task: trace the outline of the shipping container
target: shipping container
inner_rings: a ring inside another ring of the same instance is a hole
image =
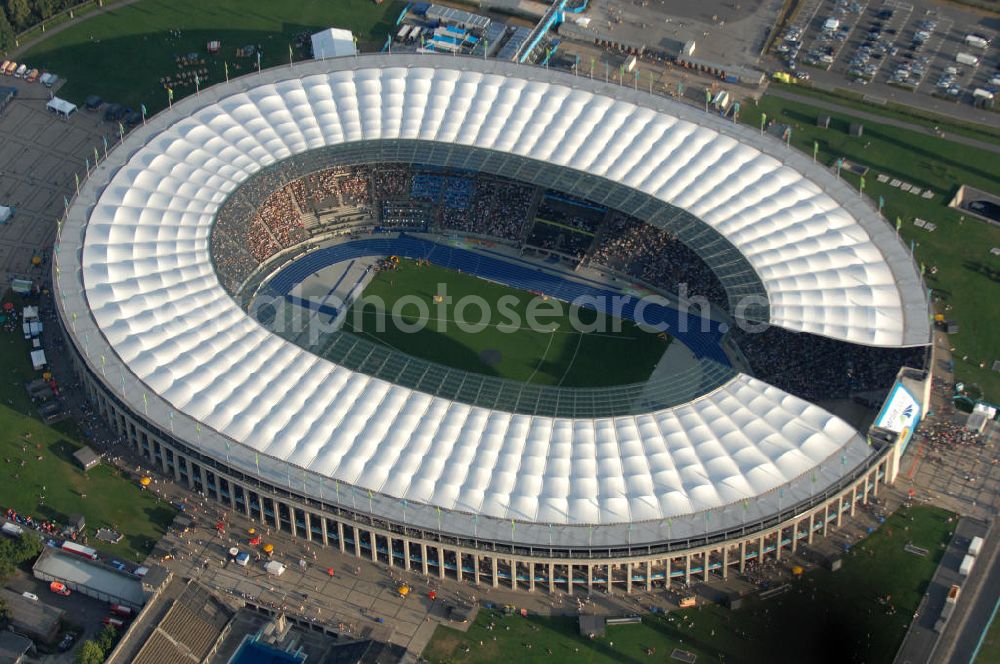
[[[962,561],[959,569],[959,573],[963,576],[968,576],[970,573],[974,565],[975,559],[972,555],[966,555]]]
[[[968,555],[977,556],[981,552],[984,541],[982,537],[976,536],[971,539],[968,551]]]

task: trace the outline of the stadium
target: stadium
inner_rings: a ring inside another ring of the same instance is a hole
[[[926,292],[912,257],[877,211],[837,177],[768,136],[667,99],[563,72],[465,57],[374,55],[306,63],[260,72],[203,90],[138,127],[90,174],[60,224],[53,274],[60,320],[88,395],[105,418],[165,475],[272,528],[395,567],[496,587],[625,590],[729,573],[811,542],[866,503],[897,474],[899,456],[926,400],[930,329]],[[632,357],[580,333],[568,361],[547,361],[548,345],[526,376],[502,364],[533,341],[524,336],[502,351],[489,345],[465,356],[453,345],[403,347],[343,325],[344,303],[371,289],[414,288],[423,271],[447,270],[474,292],[526,292],[555,302],[616,297],[624,305],[614,315],[637,323],[640,301],[667,333],[631,347],[662,345],[639,374],[613,370]],[[697,297],[703,305],[695,316],[686,306]]]

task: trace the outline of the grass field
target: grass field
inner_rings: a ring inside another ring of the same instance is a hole
[[[21,513],[66,524],[70,515],[81,514],[86,517],[89,533],[100,527],[112,528],[124,534],[124,539],[116,545],[99,544],[99,548],[136,561],[142,560],[165,531],[176,511],[166,504],[158,504],[154,496],[121,477],[118,471],[108,466],[99,466],[84,474],[72,460],[72,455],[80,446],[75,435],[76,427],[65,421],[53,428],[36,419],[34,408],[23,386],[24,381],[37,377],[29,361],[27,344],[20,334],[0,331],[0,400],[0,508],[12,508]]]
[[[993,618],[975,659],[974,664],[994,664],[1000,660],[1000,618],[995,614]]]
[[[961,183],[989,191],[1000,192],[1000,157],[996,153],[977,149],[907,130],[865,122],[863,138],[851,138],[847,133],[850,116],[824,112],[810,106],[773,97],[764,97],[757,108],[747,105],[742,120],[753,126],[759,126],[760,113],[765,111],[770,119],[793,126],[792,144],[811,155],[815,140],[819,145],[819,161],[830,166],[841,156],[872,169],[866,178],[866,194],[877,200],[881,194],[885,199],[884,216],[889,220],[902,219],[901,235],[908,245],[912,240],[918,261],[927,265],[926,280],[943,307],[952,307],[944,314],[959,321],[962,330],[950,339],[955,348],[957,379],[980,386],[989,400],[1000,402],[1000,374],[988,369],[993,360],[1000,359],[1000,308],[995,305],[1000,297],[1000,257],[990,255],[990,248],[1000,246],[1000,229],[946,207]],[[877,182],[876,173],[888,174],[936,194],[930,201]],[[932,234],[912,225],[915,217],[936,223],[937,229]],[[826,131],[815,126],[819,114],[831,115],[831,126]],[[858,177],[843,176],[857,187]]]
[[[794,582],[792,591],[767,601],[754,600],[736,612],[712,605],[666,614],[646,614],[641,625],[610,627],[607,636],[592,641],[578,636],[574,617],[497,617],[495,612],[482,611],[466,635],[441,625],[423,655],[434,664],[457,662],[486,663],[514,657],[523,662],[595,663],[667,661],[674,647],[698,654],[698,663],[722,661],[771,663],[781,661],[818,663],[835,662],[891,662],[943,552],[953,527],[949,513],[934,507],[919,506],[892,515],[880,529],[846,555],[840,572],[817,570]],[[928,549],[931,555],[919,558],[902,550],[908,541]],[[876,598],[890,594],[897,613],[890,615]],[[491,619],[499,624],[492,632],[485,628]],[[656,648],[656,655],[650,658],[645,649]]]
[[[772,81],[771,85],[786,89],[791,92],[863,111],[872,114],[880,115],[929,128],[937,127],[947,134],[957,134],[993,143],[1000,143],[1000,131],[978,123],[963,121],[953,117],[943,116],[932,112],[922,111],[911,106],[889,102],[883,105],[868,103],[863,101],[865,94],[839,89],[831,92],[806,85],[788,84]],[[999,114],[996,122],[1000,122]]]
[[[151,114],[167,106],[167,96],[158,79],[180,71],[174,57],[198,51],[210,73],[202,87],[225,80],[224,63],[228,63],[231,78],[256,71],[256,57],[236,58],[236,48],[256,44],[263,48],[262,67],[289,63],[289,47],[295,36],[334,26],[353,30],[363,51],[379,50],[402,8],[402,3],[391,1],[378,5],[370,0],[288,0],[280,3],[264,0],[143,0],[90,18],[45,39],[22,56],[21,60],[54,72],[67,80],[58,95],[80,104],[89,94],[98,94],[108,102],[119,102],[137,110],[143,103]],[[206,54],[206,42],[218,39],[223,45],[218,55]],[[175,100],[195,92],[193,84],[175,87]],[[299,48],[294,51],[295,60],[307,57],[306,50]]]
[[[409,332],[396,326],[371,303],[354,308],[345,328],[411,355],[464,370],[536,384],[557,384],[569,387],[616,385],[646,381],[670,341],[641,330],[633,322],[604,318],[606,332],[580,333],[572,325],[568,305],[554,301],[543,302],[542,307],[559,306],[564,313],[554,316],[537,316],[542,328],[536,331],[527,327],[529,303],[537,298],[531,294],[433,265],[418,265],[412,260],[402,260],[398,270],[377,273],[363,293],[363,298],[378,297],[385,303],[385,310],[391,312],[400,298],[414,296],[425,305],[430,318],[421,330]],[[440,308],[432,299],[439,291],[439,284],[444,284],[453,303],[469,298],[480,298],[489,305],[492,315],[481,330],[461,330],[457,321],[477,323],[484,319],[478,306]],[[512,319],[502,314],[496,305],[504,297],[517,299],[511,308],[521,323],[518,327],[504,325]],[[420,321],[420,314],[415,304],[399,309],[405,327]],[[579,320],[586,324],[594,324],[597,314],[591,310],[581,310]],[[378,320],[386,320],[383,333],[376,330]],[[614,332],[616,322],[620,324],[620,332]]]

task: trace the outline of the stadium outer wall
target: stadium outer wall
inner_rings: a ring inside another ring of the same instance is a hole
[[[745,571],[746,564],[779,559],[842,525],[843,519],[878,496],[880,485],[893,480],[898,472],[897,445],[886,445],[846,483],[819,497],[809,507],[793,506],[770,519],[746,525],[739,533],[706,533],[704,538],[671,541],[655,547],[646,546],[565,550],[555,541],[552,547],[527,549],[510,542],[460,540],[443,531],[430,531],[388,521],[380,516],[334,506],[249,476],[149,423],[142,415],[125,406],[74,345],[70,343],[71,357],[88,399],[108,422],[155,469],[178,484],[215,501],[222,507],[279,531],[371,561],[442,579],[450,579],[485,587],[573,592],[594,590],[633,592],[665,587],[665,580],[688,583]],[[73,340],[60,316],[60,325],[65,339]]]

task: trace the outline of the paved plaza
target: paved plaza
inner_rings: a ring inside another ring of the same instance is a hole
[[[3,85],[12,85],[18,89],[18,97],[0,113],[0,205],[14,207],[16,211],[12,220],[0,226],[0,289],[6,290],[12,278],[19,277],[45,281],[49,279],[48,254],[55,237],[57,222],[64,212],[64,197],[72,197],[75,187],[75,174],[85,178],[87,161],[94,162],[94,148],[98,147],[102,157],[105,132],[111,141],[117,138],[115,129],[102,122],[99,115],[79,111],[67,120],[60,119],[45,109],[51,91],[36,83],[30,84],[14,78],[4,78]],[[40,266],[32,266],[32,260],[36,256],[44,260]]]

